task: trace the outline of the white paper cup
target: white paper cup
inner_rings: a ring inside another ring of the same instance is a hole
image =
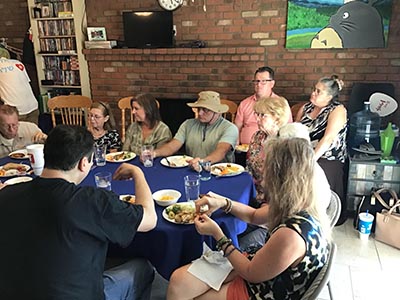
[[[372,225],[374,220],[374,216],[372,214],[365,212],[363,212],[359,214],[359,222],[358,227],[359,235],[362,240],[368,240],[368,238],[371,232]]]
[[[42,144],[31,144],[33,145],[29,145],[26,147],[30,162],[30,163],[35,175],[39,176],[42,172],[44,167],[44,151],[43,153],[44,145]]]

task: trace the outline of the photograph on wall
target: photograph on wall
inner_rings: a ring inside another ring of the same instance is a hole
[[[313,48],[317,49],[328,48],[385,48],[387,45],[387,41],[392,8],[392,0],[288,0],[288,10],[286,40],[286,48],[291,49],[300,49]]]

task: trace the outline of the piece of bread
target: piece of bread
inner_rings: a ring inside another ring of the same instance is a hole
[[[3,170],[9,170],[14,169],[21,170],[25,170],[25,166],[17,163],[8,163],[3,166]]]

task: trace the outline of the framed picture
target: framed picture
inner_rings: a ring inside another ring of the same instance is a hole
[[[88,40],[91,41],[106,41],[107,39],[106,35],[106,31],[104,27],[88,27],[87,30],[88,36]]]

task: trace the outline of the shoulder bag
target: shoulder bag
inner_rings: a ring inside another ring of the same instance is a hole
[[[381,188],[377,190],[371,190],[371,194],[367,196],[363,196],[362,200],[360,202],[356,211],[356,215],[355,215],[353,224],[356,229],[358,229],[359,213],[368,211],[370,213],[374,216],[374,222],[371,229],[371,232],[375,232],[375,226],[376,214],[384,209],[388,210],[398,202],[398,198],[395,190],[388,188]],[[400,213],[400,208],[396,208],[396,212]]]
[[[395,209],[400,208],[400,200],[395,205],[391,207],[389,211],[384,209],[382,212],[378,212],[376,216],[376,224],[375,239],[382,242],[397,248],[400,249],[400,214],[394,212]]]

